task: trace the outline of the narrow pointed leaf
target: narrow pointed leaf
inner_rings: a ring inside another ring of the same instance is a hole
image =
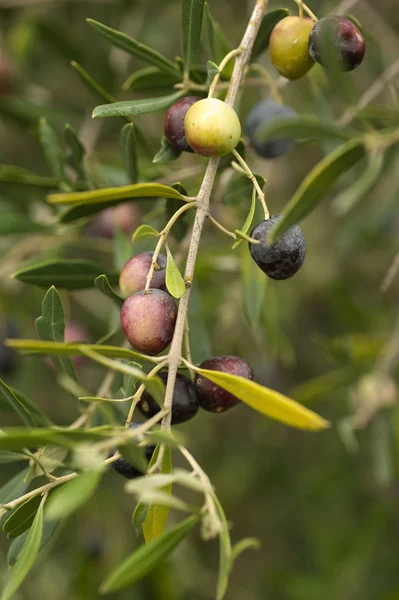
[[[144,91],[155,90],[171,89],[174,85],[180,81],[181,77],[178,73],[174,75],[171,73],[163,71],[157,67],[152,66],[141,69],[130,75],[123,85],[124,90]]]
[[[215,494],[213,497],[217,508],[222,527],[219,537],[219,569],[216,593],[216,600],[223,600],[228,586],[228,580],[230,571],[232,547],[231,542],[228,523],[222,506]]]
[[[94,428],[90,430],[69,430],[54,428],[6,428],[0,436],[0,450],[16,451],[20,451],[26,448],[35,448],[49,444],[53,444],[66,448],[74,448],[81,442],[101,442],[114,437],[115,432],[112,428],[106,427]],[[15,483],[11,481],[0,489],[0,504],[8,502],[23,494],[28,484],[24,480],[30,469],[28,468],[15,477]],[[5,497],[7,491],[9,497]],[[21,484],[21,489],[17,486]]]
[[[63,176],[63,158],[60,146],[59,145],[56,133],[53,127],[52,127],[44,116],[39,121],[39,137],[44,157],[51,172],[58,180],[62,180]]]
[[[86,153],[85,149],[71,125],[65,124],[63,131],[63,136],[64,142],[68,149],[67,160],[70,165],[77,171],[82,178],[84,178],[84,172],[83,161]]]
[[[154,539],[149,543],[140,547],[119,565],[116,568],[104,582],[100,589],[101,593],[108,593],[117,591],[124,588],[141,579],[149,573],[174,550],[175,547],[179,544],[198,521],[197,517],[191,516],[179,523],[179,524],[163,533],[160,537]]]
[[[241,233],[246,234],[247,234],[251,227],[255,212],[256,205],[256,201],[257,197],[255,188],[254,188],[252,196],[251,204],[249,212],[245,222],[241,230]],[[242,241],[242,238],[235,241],[231,249],[235,249],[238,245],[239,246]]]
[[[10,567],[14,566],[18,559],[23,547],[26,540],[29,534],[29,531],[27,531],[21,535],[13,540],[9,548],[7,556],[7,562]],[[48,542],[52,537],[59,526],[59,522],[53,521],[49,522],[44,522],[43,533],[39,549],[39,552]]]
[[[365,156],[367,150],[362,140],[354,139],[339,147],[318,163],[303,181],[290,201],[282,211],[280,219],[269,235],[269,241],[273,242],[281,235],[286,232],[289,228],[312,212],[319,202],[324,198],[328,191],[335,183],[343,172],[348,170]]]
[[[213,64],[219,65],[225,56],[232,50],[232,46],[227,39],[220,25],[216,22],[211,14],[209,7],[208,2],[205,2],[203,27],[202,30],[202,36],[207,52],[208,57],[214,61]],[[230,61],[224,70],[223,75],[227,77],[231,77],[234,62]]]
[[[101,471],[86,471],[77,477],[65,483],[54,491],[48,503],[48,507],[46,511],[46,518],[50,520],[58,520],[69,516],[84,504],[91,498],[99,484],[102,473]]]
[[[191,66],[195,59],[199,46],[201,35],[202,23],[205,0],[182,0],[182,16],[181,20],[182,42],[182,53],[184,64],[184,71],[187,75],[190,72]]]
[[[53,285],[47,292],[42,303],[42,316],[37,319],[35,323],[37,333],[41,340],[45,341],[60,342],[64,342],[65,326],[64,313],[61,299],[57,289]],[[69,357],[56,357],[55,360],[58,367],[70,377],[76,380],[76,373],[72,362]]]
[[[323,119],[318,116],[306,115],[299,115],[294,118],[279,119],[278,118],[272,122],[260,127],[256,130],[255,138],[257,143],[262,143],[270,139],[293,138],[296,140],[316,140],[334,139],[349,140],[358,132],[343,127],[331,120]]]
[[[251,58],[251,62],[254,62],[260,54],[267,50],[271,34],[278,22],[289,15],[288,9],[277,9],[267,13],[263,18],[254,45]]]
[[[0,464],[6,464],[14,462],[19,462],[24,460],[28,460],[28,458],[26,455],[12,452],[5,451],[1,451],[0,454]]]
[[[242,246],[241,253],[241,270],[243,305],[245,315],[249,324],[253,327],[257,328],[264,304],[267,285],[267,278],[257,265],[253,260],[246,246]]]
[[[99,22],[92,19],[87,19],[87,22],[113,45],[127,52],[133,56],[135,56],[158,67],[164,71],[168,72],[174,75],[178,73],[177,66],[171,61],[155,50],[141,43],[140,43],[121,32],[113,29]]]
[[[167,256],[166,279],[166,285],[169,292],[172,296],[178,299],[182,297],[186,290],[184,281],[182,276],[168,247],[167,248]]]
[[[153,504],[149,507],[144,521],[142,527],[145,540],[147,544],[154,539],[159,538],[162,534],[166,525],[169,510],[168,506]],[[172,473],[172,459],[170,447],[166,447],[162,463],[161,473]],[[170,495],[172,494],[172,485],[171,483],[160,489],[164,493]],[[154,464],[156,459],[155,455],[156,453],[158,457],[159,445],[157,450],[153,455],[151,462]]]
[[[207,61],[207,68],[208,80],[210,84],[219,71],[219,68],[217,64],[211,61]]]
[[[19,497],[23,495],[27,489],[29,484],[25,480],[27,474],[29,470],[29,466],[23,470],[10,479],[7,483],[0,488],[0,504],[6,504]],[[4,438],[0,435],[0,439]]]
[[[145,239],[149,237],[159,237],[160,233],[152,227],[148,225],[140,225],[135,231],[132,237],[132,242],[136,242],[142,239]]]
[[[325,419],[294,401],[274,390],[272,390],[245,378],[231,374],[208,370],[195,368],[195,371],[234,395],[239,399],[254,409],[271,418],[290,426],[305,430],[316,431],[322,430],[328,427],[329,423]]]
[[[138,178],[138,169],[137,144],[135,126],[133,123],[129,123],[122,128],[121,135],[121,145],[125,169],[128,175],[130,182],[134,184]]]
[[[21,269],[12,276],[16,279],[40,287],[49,288],[49,286],[54,286],[64,289],[81,289],[93,287],[95,279],[100,275],[104,274],[104,266],[93,261],[81,259],[55,259],[40,263],[37,263]],[[118,272],[110,272],[106,274],[109,280],[112,285],[117,285],[119,278]]]
[[[17,537],[29,529],[33,522],[35,516],[42,500],[40,493],[36,496],[34,496],[22,504],[15,510],[12,513],[4,523],[3,526],[3,531],[8,534],[8,538],[13,538]]]
[[[115,301],[118,306],[122,305],[124,301],[114,290],[111,285],[106,275],[100,275],[95,279],[94,284],[97,289],[110,298]]]
[[[175,198],[184,200],[182,195],[171,187],[162,184],[152,183],[140,183],[126,186],[100,189],[100,190],[54,194],[47,196],[47,203],[60,205],[95,204],[107,203],[111,201],[122,200],[126,200],[130,198],[158,197]]]
[[[181,155],[181,151],[171,146],[165,136],[163,136],[161,142],[161,148],[154,157],[152,162],[156,164],[161,164],[171,162],[177,159]]]
[[[20,392],[8,386],[4,381],[0,379],[0,394],[8,404],[13,411],[21,420],[25,425],[32,426],[40,426],[49,424],[49,420],[46,416],[34,403],[29,400]]]
[[[115,98],[111,95],[99,84],[90,76],[84,68],[75,61],[71,62],[72,67],[76,70],[83,82],[90,91],[93,91],[107,102],[111,103],[115,102]]]
[[[135,116],[154,112],[168,108],[184,95],[183,90],[166,96],[144,99],[123,101],[97,106],[93,112],[93,118],[102,117],[120,117]]]
[[[40,548],[43,532],[43,515],[44,499],[40,505],[19,556],[16,564],[10,572],[8,580],[6,583],[1,596],[1,600],[11,600],[33,565]]]
[[[0,236],[26,234],[33,234],[37,233],[42,235],[51,233],[52,231],[51,227],[43,225],[31,220],[29,217],[21,213],[15,212],[8,212],[2,211],[0,226]]]
[[[0,183],[9,183],[47,188],[56,188],[59,182],[57,178],[51,177],[45,177],[39,176],[21,167],[2,164],[4,165],[0,165]]]

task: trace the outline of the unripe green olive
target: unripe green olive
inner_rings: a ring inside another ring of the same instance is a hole
[[[275,27],[270,38],[269,47],[270,58],[272,63],[280,74],[290,80],[297,80],[307,73],[314,63],[308,49],[310,32],[311,32],[314,24],[312,20],[308,18],[301,18],[297,16],[288,16],[280,21]]]
[[[187,140],[191,148],[197,153],[207,157],[219,156],[223,156],[231,152],[239,142],[241,134],[241,127],[239,119],[234,109],[229,106],[224,102],[215,98],[206,98],[195,103],[187,112],[184,123],[185,132]]]

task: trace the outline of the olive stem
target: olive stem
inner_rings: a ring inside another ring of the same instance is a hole
[[[303,11],[305,11],[311,19],[315,22],[319,21],[318,20],[316,16],[303,1],[304,0],[294,0],[295,3],[299,6],[300,14],[301,19],[303,16]]]
[[[180,300],[174,333],[170,349],[168,375],[164,403],[164,408],[169,410],[168,414],[162,419],[162,429],[169,431],[171,426],[171,411],[175,384],[177,372],[182,360],[182,347],[191,286],[194,276],[195,265],[205,219],[208,215],[210,200],[220,160],[218,156],[209,160],[203,181],[197,197],[197,208],[186,265],[185,276],[186,292]],[[264,12],[267,4],[267,0],[257,0],[250,20],[240,45],[241,53],[237,56],[225,102],[231,107],[234,106],[244,75],[250,59],[254,43],[261,24]]]
[[[128,415],[125,425],[125,427],[129,427],[136,407],[141,398],[146,386],[144,380],[136,392],[133,397],[131,406]],[[165,367],[168,362],[167,357],[165,360],[157,365],[148,373],[147,378],[151,377],[154,375],[164,367]]]
[[[256,179],[250,168],[245,161],[235,149],[232,152],[234,156],[242,167],[246,173],[248,177],[252,182],[255,189],[258,195],[260,201],[263,207],[265,216],[265,220],[268,220],[270,216],[265,200],[265,196]]]
[[[207,217],[220,231],[221,231],[235,240],[237,240],[237,238],[236,234],[228,230],[223,226],[209,213],[208,212]]]
[[[227,54],[218,66],[218,70],[214,77],[210,86],[208,94],[208,98],[212,98],[214,96],[219,79],[224,69],[230,60],[234,57],[242,53],[242,48],[236,48]]]

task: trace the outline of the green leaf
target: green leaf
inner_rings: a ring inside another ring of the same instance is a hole
[[[40,505],[19,556],[16,564],[12,569],[1,596],[1,600],[9,600],[13,598],[15,593],[23,581],[33,565],[40,548],[43,532],[43,516],[44,498]]]
[[[25,428],[5,428],[0,436],[0,450],[20,451],[27,447],[32,448],[52,444],[68,448],[75,448],[79,442],[101,442],[114,437],[115,431],[109,427],[104,427],[94,428],[90,430],[68,430],[54,427],[52,428],[37,428],[33,429]],[[28,484],[23,481],[29,470],[28,468],[18,475],[22,477],[23,487],[5,499],[2,492],[9,484],[12,488],[12,483],[10,482],[0,490],[0,504],[8,502],[23,494]]]
[[[23,495],[26,491],[29,485],[27,481],[25,481],[26,476],[29,470],[29,466],[22,471],[17,474],[13,477],[4,485],[0,489],[0,504],[6,504],[19,497]],[[2,440],[4,436],[0,435],[0,440]]]
[[[323,119],[318,116],[304,115],[299,115],[295,118],[278,118],[272,122],[258,128],[255,135],[255,142],[262,143],[270,139],[293,138],[296,140],[306,139],[316,140],[334,139],[349,140],[358,132],[343,127],[331,120]]]
[[[234,172],[226,187],[222,200],[224,204],[238,205],[242,203],[248,204],[253,194],[253,184],[246,174],[239,172]],[[262,190],[267,180],[261,175],[255,175],[257,181]]]
[[[335,391],[347,386],[354,381],[354,373],[352,368],[344,368],[331,371],[310,379],[298,385],[290,391],[290,395],[298,402],[307,404],[322,399],[327,399],[328,395]]]
[[[260,317],[265,299],[267,280],[264,273],[259,268],[253,260],[246,246],[243,246],[241,256],[241,268],[242,288],[244,312],[249,324],[256,328],[259,322]]]
[[[356,179],[354,183],[346,189],[334,199],[332,207],[336,214],[340,216],[344,216],[359,202],[366,196],[378,181],[383,170],[384,164],[384,152],[372,152],[367,157],[368,163],[366,168],[362,173],[360,177]]]
[[[173,75],[178,74],[177,66],[171,61],[155,50],[141,43],[140,43],[121,32],[115,30],[99,22],[92,19],[87,19],[87,22],[112,44],[117,47],[125,51],[131,55],[139,58],[144,61],[148,62]]]
[[[175,547],[179,544],[198,521],[197,517],[191,516],[179,523],[179,524],[163,533],[160,537],[154,539],[147,544],[140,547],[128,557],[119,565],[115,569],[104,582],[100,589],[101,593],[110,593],[124,588],[141,579],[149,573],[174,550]]]
[[[136,144],[137,146],[135,127],[133,123],[129,123],[124,126],[121,131],[121,145],[125,169],[131,183],[136,183],[138,176],[137,151]]]
[[[148,462],[143,453],[143,450],[137,446],[138,440],[130,440],[127,444],[118,446],[118,451],[128,462],[142,473],[146,473],[148,466]]]
[[[58,520],[69,516],[89,500],[93,495],[100,482],[102,472],[89,470],[84,472],[77,477],[65,483],[54,491],[48,503],[48,507],[46,513],[46,517],[50,520]]]
[[[126,263],[132,256],[132,245],[131,241],[127,235],[123,232],[118,224],[114,222],[114,240],[113,251],[114,267],[119,273]]]
[[[36,175],[25,169],[20,167],[7,165],[0,165],[0,183],[8,183],[25,185],[39,187],[48,188],[46,187],[54,188],[58,187],[58,179],[50,177],[44,177]]]
[[[41,340],[45,341],[60,342],[64,342],[65,326],[64,313],[61,298],[56,288],[53,285],[46,293],[42,303],[42,316],[35,320],[35,325],[37,333]],[[55,357],[56,363],[60,369],[72,378],[76,380],[76,373],[70,357]]]
[[[173,224],[172,233],[176,240],[181,241],[186,234],[188,230],[190,221],[189,222],[189,218],[188,211],[184,212],[186,213],[181,214],[178,220]],[[179,201],[174,199],[170,199],[165,205],[165,211],[167,219],[169,220],[173,217],[176,212],[180,208]],[[179,182],[175,182],[171,187],[179,192],[184,196],[188,196],[188,193],[184,186]]]
[[[153,540],[161,536],[165,528],[169,510],[170,509],[166,506],[151,504],[147,512],[146,517],[142,525],[145,542],[148,544]],[[166,447],[164,453],[162,464],[161,473],[167,474],[172,472],[172,459],[170,447]],[[172,484],[169,484],[162,488],[161,487],[162,492],[171,495],[172,493]],[[154,464],[156,459],[155,455],[156,453],[158,457],[159,447],[157,447],[157,451],[153,453],[152,462]]]
[[[181,20],[182,42],[182,55],[184,63],[184,73],[188,75],[197,54],[200,42],[203,16],[205,0],[182,0],[182,15]]]
[[[223,600],[227,589],[230,570],[231,556],[232,549],[228,523],[222,506],[215,494],[212,495],[215,502],[222,525],[222,529],[219,535],[219,569],[217,587],[216,600]]]
[[[7,562],[10,567],[14,566],[17,561],[26,540],[30,532],[27,531],[17,538],[14,539],[11,544],[7,556]],[[45,522],[43,529],[43,534],[39,549],[39,552],[48,542],[54,534],[59,525],[59,522]]]
[[[207,61],[207,67],[208,81],[211,83],[219,71],[219,68],[217,64],[211,61]]]
[[[173,161],[177,159],[181,155],[181,151],[177,149],[172,147],[164,135],[161,140],[161,148],[154,157],[152,162],[156,164],[168,163]]]
[[[145,225],[140,225],[135,231],[132,237],[132,240],[134,243],[139,241],[140,240],[145,239],[149,237],[159,237],[160,235],[161,234],[152,227],[144,224]]]
[[[93,110],[93,118],[102,117],[118,117],[135,116],[154,112],[168,108],[183,96],[185,92],[183,90],[166,96],[144,99],[132,100],[115,102],[98,106]]]
[[[84,68],[75,61],[71,62],[72,67],[76,70],[83,82],[90,91],[93,91],[102,98],[108,102],[111,103],[115,102],[115,98],[111,95],[101,86],[88,74]]]
[[[97,289],[110,298],[116,302],[118,306],[122,305],[124,301],[114,290],[108,280],[107,275],[100,275],[95,279],[94,284]]]
[[[327,192],[334,184],[338,179],[340,175],[351,168],[354,164],[362,159],[366,154],[366,148],[362,140],[354,139],[339,147],[318,163],[306,177],[282,212],[281,217],[270,233],[269,238],[270,243],[274,241],[292,226],[312,212],[317,205],[325,196]]]
[[[325,419],[294,401],[276,391],[242,377],[225,373],[203,369],[195,368],[195,371],[232,394],[252,408],[271,418],[290,426],[305,430],[316,431],[322,430],[329,427],[329,423]]]
[[[81,289],[94,287],[94,280],[100,275],[104,274],[104,266],[89,260],[79,259],[53,259],[41,263],[37,263],[21,269],[13,275],[14,278],[27,283],[41,287],[47,288],[50,286],[55,286],[64,289]],[[117,272],[108,272],[107,276],[111,284],[114,285],[118,284],[119,277]]]
[[[207,331],[205,324],[204,316],[201,305],[201,299],[198,285],[194,279],[191,289],[189,306],[188,311],[189,333],[189,337],[192,357],[195,364],[203,362],[208,357],[212,355],[212,347],[210,337]]]
[[[37,340],[19,339],[8,339],[6,345],[20,351],[50,355],[81,356],[85,356],[84,349],[95,350],[97,354],[110,357],[132,360],[137,360],[147,359],[144,355],[126,348],[108,345],[96,345],[73,343],[64,343],[46,342]]]
[[[47,196],[47,201],[51,204],[61,205],[68,204],[72,205],[87,204],[104,204],[113,201],[122,200],[126,201],[130,198],[142,198],[146,197],[155,198],[159,197],[174,198],[185,200],[180,193],[169,186],[155,183],[140,183],[126,186],[100,189],[81,192],[75,192],[55,194]]]
[[[16,413],[23,423],[30,426],[39,426],[48,424],[49,422],[46,416],[42,413],[40,409],[29,400],[21,393],[9,387],[4,381],[0,379],[0,393],[15,413]]]
[[[168,246],[166,247],[167,253],[166,282],[167,289],[172,296],[178,299],[184,295],[186,290],[184,281],[182,276],[178,268],[170,251]]]
[[[176,72],[175,76],[168,72],[165,72],[155,66],[151,66],[142,69],[130,75],[123,85],[125,91],[130,90],[139,91],[160,90],[173,88],[173,86],[181,80],[180,75]]]
[[[45,160],[51,172],[55,178],[60,181],[63,179],[63,156],[58,142],[57,135],[53,127],[52,127],[44,116],[39,121],[39,138]]]
[[[239,556],[241,554],[245,551],[249,549],[260,549],[260,541],[256,538],[245,538],[236,543],[232,549],[231,558],[231,568]]]
[[[212,60],[207,62],[215,65],[218,70],[218,66],[227,54],[232,50],[232,46],[226,38],[222,28],[214,19],[210,12],[209,6],[207,2],[205,2],[204,19],[203,24],[202,35],[207,54]],[[223,71],[223,75],[227,78],[231,77],[234,64],[231,60]],[[215,73],[210,74],[208,68],[208,76],[211,82]]]
[[[250,62],[254,62],[260,54],[267,50],[271,34],[278,22],[289,15],[289,9],[277,9],[267,13],[263,18],[255,41]]]
[[[8,534],[8,538],[16,538],[30,528],[42,500],[40,493],[36,496],[34,496],[22,504],[15,510],[12,513],[3,525],[3,531]]]
[[[5,464],[15,462],[19,462],[23,460],[28,460],[28,458],[26,455],[12,452],[5,451],[1,451],[3,452],[0,452],[0,464]]]
[[[63,136],[64,142],[68,149],[67,158],[68,163],[69,163],[83,179],[85,175],[83,163],[86,152],[84,147],[80,141],[76,133],[72,127],[68,124],[66,124],[63,129]]]
[[[52,230],[49,226],[43,225],[33,221],[27,216],[21,213],[15,212],[8,212],[2,211],[0,225],[0,236],[24,234],[30,233],[28,234],[40,233],[41,235],[50,234]]]
[[[256,206],[256,202],[257,196],[255,188],[254,187],[253,191],[251,204],[249,212],[241,231],[242,234],[247,234],[251,227],[253,220],[255,212]],[[232,249],[234,249],[238,246],[239,246],[242,240],[243,239],[239,239],[234,242]]]

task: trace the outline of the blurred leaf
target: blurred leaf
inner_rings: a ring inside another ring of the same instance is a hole
[[[162,443],[172,448],[174,448],[180,445],[184,445],[186,443],[186,439],[184,435],[180,432],[175,431],[172,433],[161,430],[152,431],[146,436],[146,440],[149,445],[154,444],[158,444]]]
[[[213,63],[217,67],[228,53],[232,50],[232,46],[227,39],[220,25],[216,22],[211,14],[208,3],[209,2],[205,2],[204,18],[202,34],[208,57],[212,59]],[[227,78],[231,77],[234,64],[234,60],[230,62],[223,71],[223,75]],[[209,75],[209,68],[208,70],[208,77]],[[210,77],[211,82],[213,78]]]
[[[226,187],[222,200],[223,204],[228,204],[237,205],[243,202],[248,203],[250,202],[253,194],[253,185],[250,179],[244,173],[234,172]],[[257,181],[262,190],[267,180],[261,175],[255,175]]]
[[[166,285],[169,292],[172,296],[178,299],[184,295],[186,290],[184,281],[182,276],[178,268],[170,251],[168,246],[166,246],[167,255],[166,278]]]
[[[366,155],[366,148],[362,140],[354,139],[342,145],[331,153],[316,165],[305,178],[291,199],[282,212],[281,217],[268,236],[271,243],[284,233],[292,226],[312,212],[319,202],[324,198],[328,191],[335,183],[342,173],[348,170]]]
[[[173,88],[174,85],[179,82],[181,78],[178,72],[174,75],[168,72],[165,72],[155,66],[151,66],[142,69],[130,75],[123,85],[125,91],[130,90],[139,91],[160,90]]]
[[[29,353],[36,353],[49,355],[84,356],[84,348],[95,350],[100,355],[131,360],[137,360],[146,359],[145,356],[135,351],[117,346],[105,345],[97,345],[73,343],[64,343],[46,342],[37,340],[19,339],[8,339],[7,346]]]
[[[211,61],[207,61],[207,68],[208,80],[211,84],[216,75],[218,74],[219,70],[219,68],[217,64]]]
[[[67,160],[68,162],[83,179],[84,177],[84,169],[83,162],[86,152],[84,147],[80,141],[76,133],[72,127],[68,124],[66,124],[63,129],[63,137],[65,145],[67,146],[69,151],[67,155]]]
[[[285,9],[277,9],[269,12],[263,17],[254,45],[250,62],[254,62],[258,57],[261,54],[268,49],[269,42],[272,31],[278,22],[289,15],[289,10],[284,8]]]
[[[188,230],[190,221],[189,220],[188,212],[184,212],[179,218],[173,225],[172,231],[175,238],[180,242],[186,234]],[[169,221],[180,207],[179,200],[170,199],[165,205],[165,210],[166,216]],[[171,187],[179,192],[184,196],[188,196],[188,193],[184,186],[179,182],[175,182]]]
[[[28,473],[27,480],[32,479],[43,475],[43,469],[50,474],[54,472],[58,468],[65,467],[64,461],[68,454],[69,449],[64,448],[50,444],[40,449],[40,452],[36,456],[36,460],[32,457],[30,461],[30,472]]]
[[[135,393],[137,385],[137,377],[127,374],[123,374],[123,389],[125,397],[130,397]],[[142,369],[142,365],[136,362],[130,361],[128,365],[138,369]]]
[[[161,148],[154,157],[152,162],[156,164],[163,163],[168,163],[173,161],[177,159],[181,155],[181,151],[177,149],[172,147],[164,135],[161,140]]]
[[[63,289],[81,289],[94,287],[94,280],[100,275],[104,274],[104,266],[89,260],[79,259],[55,259],[40,263],[37,263],[21,269],[12,275],[14,279],[37,286],[47,288],[50,286],[56,286]],[[112,285],[118,285],[119,276],[117,272],[110,272],[106,274]]]
[[[131,465],[137,469],[142,473],[144,473],[147,471],[148,463],[147,459],[145,457],[142,449],[138,447],[134,440],[132,440],[124,446],[118,446],[118,450],[122,457],[126,459]]]
[[[260,549],[260,541],[256,538],[246,538],[241,540],[233,546],[231,556],[230,562],[232,567],[235,561],[243,552],[249,549]]]
[[[12,409],[16,413],[23,423],[29,426],[40,426],[49,424],[49,420],[45,414],[31,401],[26,398],[22,393],[10,387],[0,378],[0,394]]]
[[[126,484],[125,489],[127,493],[139,494],[143,494],[147,492],[159,490],[167,485],[176,483],[196,492],[203,493],[211,489],[210,485],[201,481],[197,478],[192,476],[192,472],[184,469],[179,468],[170,473],[160,474],[160,473],[143,476],[131,480]]]
[[[0,450],[20,451],[27,447],[32,448],[52,444],[68,448],[74,448],[79,442],[100,442],[108,439],[114,436],[115,432],[109,427],[92,428],[91,430],[68,430],[54,427],[52,428],[37,428],[33,429],[25,428],[13,428],[5,428],[0,436]],[[28,483],[23,488],[7,499],[3,499],[2,491],[10,484],[12,480],[0,490],[0,503],[6,503],[24,493]],[[18,475],[22,478],[22,483],[28,473],[29,469],[26,469]]]
[[[126,263],[132,256],[132,245],[131,241],[127,235],[123,232],[117,223],[114,223],[114,243],[113,248],[114,262],[114,266],[119,273]]]
[[[392,429],[390,424],[385,415],[376,415],[376,417],[371,424],[371,446],[373,473],[378,486],[387,489],[394,484],[396,476],[395,453],[395,448]]]
[[[0,489],[0,504],[6,504],[19,497],[23,495],[26,491],[29,485],[27,481],[25,481],[26,476],[30,468],[26,468],[17,474],[13,477],[4,485]],[[0,435],[0,441],[3,439],[3,435]],[[19,451],[22,448],[18,448]]]
[[[121,131],[121,145],[124,162],[124,166],[130,182],[134,184],[138,178],[138,173],[136,139],[135,127],[133,123],[129,123],[124,126]]]
[[[146,517],[142,525],[145,542],[148,544],[153,540],[161,536],[165,528],[169,511],[168,507],[155,504],[151,504],[147,512]],[[165,447],[162,463],[161,472],[166,474],[172,472],[172,457],[170,447]],[[161,491],[171,496],[172,492],[172,484],[162,487]],[[156,451],[154,453],[151,461],[153,465],[156,460],[155,453],[158,457],[159,449],[159,445]]]
[[[83,52],[81,48],[79,48],[71,34],[72,31],[67,22],[63,23],[59,21],[51,20],[45,20],[47,17],[41,18],[40,16],[36,16],[33,23],[37,35],[40,42],[47,42],[52,48],[45,48],[52,53],[56,50],[64,60],[69,61],[73,58],[83,58]]]
[[[81,192],[77,192],[53,194],[47,196],[47,201],[51,204],[70,204],[74,205],[81,204],[104,204],[111,201],[122,200],[126,200],[130,198],[158,197],[175,198],[184,200],[181,194],[169,186],[155,183],[141,183],[125,186],[100,189]]]
[[[280,118],[275,119],[272,123],[268,123],[260,127],[256,130],[255,139],[256,143],[262,143],[270,139],[293,138],[296,140],[305,139],[313,140],[336,139],[349,140],[358,132],[343,127],[331,120],[323,119],[319,116],[305,115],[298,115],[297,117],[284,119]]]
[[[212,349],[210,337],[206,329],[204,318],[204,314],[202,310],[200,292],[196,281],[194,281],[191,287],[189,307],[188,310],[189,334],[191,352],[194,363],[201,363],[207,358],[212,355]]]
[[[168,108],[183,96],[186,93],[183,91],[179,91],[166,96],[144,99],[132,100],[115,102],[108,104],[97,106],[93,112],[93,118],[100,117],[123,117],[147,114]]]
[[[36,331],[42,341],[64,342],[65,328],[64,312],[60,296],[56,288],[53,285],[45,294],[42,304],[42,316],[36,319],[35,323]],[[68,357],[56,357],[55,362],[61,371],[65,372],[70,377],[76,380],[76,373],[71,359]]]
[[[76,70],[80,77],[83,82],[90,91],[93,91],[102,98],[111,103],[115,102],[115,98],[111,95],[99,84],[88,74],[84,68],[75,61],[71,62],[72,67]]]
[[[9,183],[42,187],[49,187],[54,188],[58,187],[58,179],[54,178],[38,176],[23,168],[22,167],[6,165],[0,165],[0,183]]]
[[[355,180],[353,184],[346,189],[334,199],[332,206],[333,209],[337,215],[342,216],[346,215],[351,209],[367,195],[379,179],[384,167],[384,152],[372,152],[367,156],[368,162],[367,167],[362,173],[359,178]]]
[[[181,20],[182,42],[182,55],[184,63],[184,73],[188,75],[197,54],[200,42],[203,16],[205,0],[182,0],[182,13]]]
[[[43,235],[52,233],[52,228],[49,226],[43,225],[33,221],[27,216],[21,213],[15,212],[6,212],[3,210],[1,215],[0,228],[0,236],[39,233]]]
[[[267,279],[265,275],[253,260],[246,246],[243,246],[241,256],[241,267],[242,285],[243,303],[245,315],[250,325],[254,327],[258,325],[265,298]]]
[[[107,275],[100,275],[95,279],[94,284],[97,289],[107,296],[113,300],[120,306],[122,305],[124,301],[114,290],[108,280]]]
[[[230,569],[231,553],[232,549],[228,523],[222,506],[215,494],[213,494],[213,498],[216,505],[222,526],[222,529],[219,535],[219,568],[217,585],[216,600],[223,600],[227,589]]]
[[[165,559],[184,538],[198,521],[197,517],[191,516],[179,523],[179,524],[163,533],[161,536],[140,547],[129,556],[119,565],[111,573],[103,583],[100,589],[101,593],[107,593],[116,591],[124,588],[141,579],[153,570],[159,563]]]
[[[157,231],[152,227],[148,225],[140,225],[135,231],[132,237],[132,242],[136,242],[140,240],[145,239],[149,237],[159,237],[160,233]]]
[[[3,452],[0,452],[0,464],[5,464],[15,462],[19,462],[23,460],[28,460],[28,458],[26,455],[12,452],[5,451],[1,451]]]
[[[6,583],[1,596],[1,600],[9,600],[14,597],[15,593],[33,565],[40,548],[43,532],[43,516],[44,498],[40,505],[23,546],[17,562],[10,572],[8,580]]]
[[[63,108],[55,108],[46,104],[34,104],[21,98],[14,96],[7,97],[5,96],[0,98],[0,114],[11,118],[19,125],[23,127],[30,126],[37,126],[38,119],[42,118],[44,111],[49,122],[58,127],[62,127],[66,121],[73,122],[78,121],[78,116],[73,112],[67,111]]]
[[[99,484],[102,475],[102,471],[96,471],[88,470],[79,475],[75,478],[63,484],[54,491],[48,503],[48,507],[46,511],[46,519],[53,520],[58,520],[69,516],[84,504],[91,498]]]
[[[255,212],[257,196],[255,188],[254,187],[252,195],[252,199],[250,209],[248,215],[244,224],[241,231],[242,234],[247,234],[250,229],[252,224]],[[242,240],[243,239],[239,239],[234,242],[232,249],[234,249],[238,246],[239,246]],[[236,234],[237,232],[239,230],[236,230]]]
[[[42,500],[41,495],[39,494],[29,499],[14,510],[7,520],[3,523],[3,531],[8,534],[8,538],[16,538],[30,528]]]
[[[326,372],[325,374],[312,378],[297,386],[291,390],[290,395],[297,401],[301,403],[309,403],[321,399],[325,400],[329,394],[345,387],[353,381],[354,375],[353,369],[349,367]]]
[[[165,387],[161,379],[156,375],[150,377],[142,371],[136,368],[121,362],[106,358],[97,351],[98,346],[92,346],[91,348],[87,345],[81,347],[83,354],[110,369],[135,377],[141,381],[145,381],[146,389],[158,404],[162,405],[165,391]],[[137,355],[135,356],[141,358],[143,355]],[[94,347],[96,351],[90,349]]]
[[[311,431],[317,431],[325,429],[329,427],[329,423],[325,419],[294,401],[275,391],[242,377],[225,373],[203,369],[195,368],[194,370],[232,394],[252,408],[271,418],[293,427]]]
[[[176,65],[171,61],[155,50],[141,43],[140,43],[121,32],[113,29],[99,22],[92,19],[87,19],[87,22],[112,44],[134,56],[135,56],[158,67],[164,71],[168,72],[174,75],[178,72]]]
[[[18,559],[29,532],[27,531],[17,538],[13,540],[9,548],[7,556],[7,562],[10,567],[14,566]],[[39,549],[39,551],[45,546],[54,534],[60,523],[52,520],[51,522],[46,522],[44,523],[42,540]]]
[[[46,163],[54,177],[60,182],[63,178],[63,156],[58,142],[57,135],[53,127],[52,127],[44,116],[39,121],[39,138]]]

